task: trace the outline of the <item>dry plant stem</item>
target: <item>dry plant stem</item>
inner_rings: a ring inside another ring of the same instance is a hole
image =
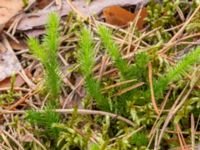
[[[26,134],[31,136],[31,137],[35,142],[36,143],[44,150],[47,150],[42,144],[39,140],[34,137],[33,134],[32,134],[23,127],[23,129],[26,133]]]
[[[1,143],[0,146],[0,148],[4,150],[9,150],[13,148],[8,146],[7,146],[3,143]],[[4,144],[4,145],[3,146],[3,144]]]
[[[144,82],[139,82],[141,83],[138,83],[134,85],[124,89],[117,92],[116,94],[112,95],[112,97],[119,96],[134,89],[139,87],[145,84]]]
[[[180,135],[180,132],[177,128],[177,124],[176,126],[177,134],[180,145],[182,150],[184,150],[184,146]]]
[[[142,39],[140,40],[139,40],[135,43],[137,43],[136,46],[133,51],[135,52],[138,48],[139,50],[139,48],[141,44]],[[142,36],[146,33],[142,33],[142,35],[140,36]]]
[[[25,100],[25,103],[31,107],[31,108],[36,109],[40,109],[38,107],[33,104],[32,99],[31,101],[29,100]]]
[[[73,96],[74,98],[75,90],[71,91],[70,93],[64,101],[62,105],[62,109],[65,109],[67,104],[72,101]]]
[[[123,137],[124,140],[128,140],[132,135],[140,131],[145,127],[143,126],[140,127],[127,135],[125,134],[121,135],[117,137],[115,137],[109,140],[109,142],[112,142],[118,139],[122,139]]]
[[[195,125],[194,116],[195,115],[191,114],[191,140],[192,150],[195,150]]]
[[[197,121],[195,128],[195,132],[196,130],[197,132],[198,128],[200,121],[200,116],[199,114]]]
[[[132,43],[133,44],[137,43],[138,41],[142,41],[142,39],[148,36],[154,35],[154,32],[158,31],[161,27],[156,28],[146,33],[144,32],[143,35],[134,40]],[[151,46],[149,44],[147,46]],[[146,43],[145,43],[146,46]],[[144,44],[144,43],[143,43]]]
[[[151,62],[148,63],[148,67],[149,73],[148,74],[150,87],[151,97],[152,104],[156,113],[157,113],[158,116],[160,113],[157,106],[155,99],[153,86],[152,75],[152,66]]]
[[[30,89],[21,87],[14,87],[13,90],[17,91],[21,91],[28,92],[30,91]],[[6,88],[2,87],[4,88],[0,88],[0,91],[5,91],[10,90],[10,87],[4,87]]]
[[[109,116],[115,119],[121,120],[121,121],[125,122],[131,126],[135,126],[135,124],[131,121],[126,118],[123,117],[116,114],[115,114],[108,112],[102,111],[92,110],[82,109],[78,109],[77,112],[78,114],[83,115],[94,115]],[[15,111],[5,110],[0,110],[0,113],[5,114],[25,114],[26,112],[22,110]],[[74,109],[55,109],[54,111],[59,113],[70,114],[74,113]],[[39,112],[44,112],[44,110],[35,110]]]
[[[199,31],[198,33],[196,33],[188,35],[183,35],[183,37],[179,39],[178,39],[175,41],[168,44],[168,43],[164,45],[165,46],[163,47],[168,46],[172,47],[180,43],[185,42],[183,41],[189,39],[190,38],[199,37],[200,35]],[[162,55],[164,55],[163,53]],[[186,42],[187,42],[188,41],[186,41]]]
[[[101,66],[99,72],[98,82],[99,81],[101,81],[102,77],[103,74],[107,67],[107,64],[109,60],[109,57],[107,56],[102,56]]]
[[[59,9],[60,9],[62,5],[62,1],[60,0],[55,0],[56,5],[58,5]]]
[[[0,129],[0,134],[4,143],[0,145],[2,146],[2,145],[5,146],[6,145],[8,147],[7,150],[12,150],[12,148],[11,144],[10,144],[8,139],[7,138],[3,133]],[[0,148],[2,148],[1,146]],[[4,144],[5,145],[3,145],[3,144]],[[6,150],[6,149],[5,148],[5,150]]]
[[[102,22],[95,20],[94,19],[94,24],[93,25],[95,28],[99,25],[101,24],[108,27],[116,30],[128,35],[132,34],[132,35],[135,40],[136,40],[140,39],[135,35],[131,33],[133,32],[129,33],[125,30],[117,27],[113,25],[112,25]],[[150,45],[145,42],[146,41],[141,41],[142,43],[143,44],[147,46],[148,46]],[[95,31],[97,31],[96,28]],[[127,41],[126,43],[128,43]]]
[[[132,135],[142,130],[145,126],[141,126],[141,127],[136,130],[135,130],[127,135],[122,139],[127,140],[132,137]]]
[[[157,150],[156,146],[158,141],[158,136],[159,132],[157,128],[156,130],[155,136],[154,149],[155,150]]]
[[[81,12],[77,9],[71,1],[72,0],[66,0],[67,3],[75,13],[77,13],[78,16],[84,19],[88,18]]]
[[[180,100],[182,96],[183,96],[187,89],[189,85],[189,83],[187,83],[187,84],[180,94],[171,108],[170,112],[169,111],[168,117],[170,114],[170,118],[169,120],[167,116],[166,120],[167,119],[164,124],[161,131],[160,135],[163,135],[164,131],[165,130],[167,126],[170,121],[170,120],[173,116],[174,114],[169,113],[171,112],[172,112]],[[150,141],[148,146],[149,147],[151,142]],[[158,149],[159,144],[158,142],[157,147]],[[166,123],[167,120],[168,123]],[[162,139],[162,136],[161,137]]]
[[[162,115],[163,111],[168,100],[172,90],[172,89],[171,87],[164,99],[164,101],[161,106],[160,112],[156,119],[156,121],[155,121],[149,134],[148,137],[152,139],[149,140],[148,148],[150,146],[152,141],[153,141],[154,136],[157,129],[156,126],[159,120],[161,115]]]
[[[169,42],[168,42],[166,47],[165,47],[158,52],[158,54],[163,54],[167,52],[170,48],[172,46],[168,46],[168,45],[172,45],[169,43],[172,43],[182,34],[186,27],[190,22],[198,11],[199,11],[200,7],[200,5],[199,5],[190,17],[184,24],[180,30],[173,36]]]
[[[170,133],[175,134],[180,133],[178,131],[166,130],[166,133]],[[188,130],[188,132],[184,131],[181,131],[181,134],[188,135],[190,134]]]
[[[185,20],[185,18],[183,13],[179,6],[178,5],[176,9],[179,15],[179,16],[183,23]]]
[[[72,90],[70,94],[69,94],[67,98],[64,102],[62,108],[64,109],[66,106],[67,102],[68,102],[72,99],[75,92],[79,87],[83,85],[84,81],[84,79],[83,79],[77,84],[78,85],[74,87],[76,88],[72,89]],[[110,74],[116,71],[117,71],[117,69],[114,69],[104,72],[102,76],[105,76]],[[99,69],[101,65],[97,65],[93,70],[94,71],[98,70]],[[99,75],[98,75],[94,77],[96,78],[94,79],[99,79]],[[107,66],[106,67],[110,65],[111,65],[111,63],[107,63]]]
[[[27,99],[32,96],[38,92],[38,90],[34,90],[36,91],[31,91],[27,93],[24,97],[20,98],[18,101],[7,108],[9,110],[11,110],[15,108],[21,104],[27,100],[25,99]],[[1,113],[0,112],[0,114],[1,114]]]
[[[20,75],[28,85],[30,88],[34,88],[35,86],[35,85],[27,76],[25,72],[26,71],[24,71],[22,66],[20,66],[21,70],[21,72],[18,72]],[[3,42],[5,45],[8,51],[9,50],[10,51],[15,55],[15,54],[13,50],[6,37],[4,35],[2,36],[3,38]],[[18,58],[16,56],[15,56],[16,58],[17,60]]]
[[[124,41],[121,42],[119,47],[121,48],[119,49],[122,49],[129,34],[125,34],[125,36],[121,39]],[[131,26],[129,26],[128,30],[127,28],[127,33],[130,33],[131,31],[131,29],[132,23]],[[130,36],[131,36],[131,35],[130,34]]]
[[[81,96],[81,94],[74,86],[69,80],[66,76],[65,78],[62,78],[63,82],[67,85],[73,90],[80,96]]]
[[[2,32],[11,39],[18,44],[19,44],[19,42],[14,36],[9,33],[5,31]]]
[[[58,56],[64,65],[64,66],[68,66],[68,64],[61,54],[61,51],[60,53],[59,51]]]
[[[131,23],[128,30],[130,30],[128,32],[133,34],[126,35],[128,36],[128,40],[127,38],[128,42],[127,49],[126,51],[126,54],[129,54],[131,50],[133,38],[134,30],[134,25],[136,25]]]
[[[19,150],[25,150],[19,142],[11,135],[6,131],[2,129],[0,129],[0,132],[2,132],[7,136],[18,146]]]
[[[200,32],[196,33],[193,33],[189,35],[187,35],[180,39],[179,41],[182,41],[190,38],[199,37],[200,36]]]
[[[7,33],[12,35],[13,36],[15,34],[17,26],[23,17],[23,14],[19,14],[21,15],[18,15],[12,23],[7,31],[6,30]]]
[[[137,24],[139,20],[143,7],[142,5],[138,13],[137,14],[136,19],[135,17],[133,24],[133,28],[131,24],[130,29],[133,29],[129,32],[132,33],[134,33],[132,34],[130,34],[128,41],[128,47],[127,54],[129,54],[131,49],[131,47],[133,43],[133,36],[136,28],[137,28]],[[137,43],[138,43],[135,48],[135,51],[140,45],[140,41],[142,40],[139,36],[139,38],[138,42],[134,42]]]
[[[118,71],[115,67],[114,69],[110,69],[110,70],[104,72],[102,76],[102,77],[110,75],[110,79],[115,79],[113,78],[117,79],[118,78],[119,80],[119,74],[116,72]],[[99,77],[99,75],[97,75],[96,74],[95,79],[98,79]],[[115,73],[115,75],[114,76],[110,74]]]
[[[135,81],[137,80],[133,79],[131,80],[130,80],[119,82],[115,84],[107,86],[106,87],[101,90],[103,91],[108,90],[122,85],[130,83]]]
[[[62,108],[64,109],[66,107],[67,103],[67,101],[68,103],[70,99],[71,101],[74,95],[75,91],[76,90],[81,86],[83,85],[84,81],[84,79],[82,79],[77,85],[76,87],[75,85],[75,87],[68,96],[66,100],[64,102]]]
[[[177,133],[180,138],[179,141],[180,139],[180,144],[182,144],[183,148],[184,149],[188,149],[188,147],[183,136],[181,129],[179,125],[180,124],[176,124],[176,130],[179,132]]]
[[[176,46],[179,45],[199,45],[199,42],[179,42],[181,43],[177,43]]]
[[[161,142],[162,137],[166,128],[168,125],[170,121],[176,113],[181,107],[185,102],[192,91],[194,87],[195,84],[193,84],[185,95],[179,103],[178,104],[179,98],[178,96],[178,98],[175,102],[171,109],[171,110],[168,115],[164,124],[161,130],[160,135],[158,141],[158,143],[157,148]],[[195,80],[197,81],[198,78],[199,80],[200,75],[197,76],[199,77]],[[185,88],[183,91],[184,91],[187,89]],[[189,84],[186,85],[186,86],[187,87]],[[181,95],[180,99],[182,97]],[[182,93],[181,94],[182,96]]]
[[[43,10],[47,10],[48,9],[52,6],[53,6],[55,2],[53,1],[51,2],[43,8]],[[59,7],[59,9],[60,9],[60,8]]]
[[[133,136],[131,135],[133,135],[138,132],[142,130],[144,127],[145,126],[142,126],[140,127],[127,135],[126,134],[124,135],[119,136],[111,139],[112,140],[109,140],[110,143],[114,143],[112,144],[110,144],[107,148],[108,150],[110,146],[111,147],[117,144],[112,141],[114,141],[118,139],[127,140]]]
[[[140,6],[140,8],[133,22],[134,22],[134,24],[132,32],[134,33],[134,32],[137,27],[137,23],[139,22],[139,17],[140,19],[141,13],[142,11],[144,6],[142,6],[144,5]]]
[[[181,24],[180,24],[176,26],[170,27],[172,28],[164,29],[164,32],[175,31],[173,30],[179,29],[185,24],[183,23]]]
[[[8,115],[4,114],[3,115],[5,122],[5,124],[9,125],[10,119],[11,118],[12,119],[14,115],[13,114],[9,116],[11,117],[9,118],[8,119]],[[13,133],[14,132],[12,127],[11,126],[7,126],[7,131],[9,131]]]
[[[135,47],[136,45],[137,47],[137,44],[131,43],[128,41],[127,41],[124,39],[118,37],[114,37],[113,35],[113,40],[115,40],[117,44],[118,43],[123,43],[128,45],[131,44],[131,46]],[[138,47],[142,49],[144,47],[140,46]],[[146,45],[144,46],[148,46],[150,45]]]

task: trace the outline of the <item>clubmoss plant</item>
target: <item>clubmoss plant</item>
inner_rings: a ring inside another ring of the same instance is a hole
[[[130,84],[127,84],[118,88],[118,90],[121,90],[127,88],[135,83],[135,84],[139,82],[146,82],[147,80],[147,74],[148,70],[147,65],[149,60],[149,56],[144,52],[143,52],[136,54],[135,59],[133,64],[128,65],[128,62],[122,58],[122,56],[120,52],[120,48],[118,46],[114,41],[112,37],[112,33],[110,29],[109,29],[104,26],[99,26],[98,28],[98,32],[102,41],[102,43],[106,51],[111,58],[114,63],[114,66],[119,70],[120,74],[121,80],[130,80],[134,79],[136,81]],[[145,100],[140,98],[141,97],[141,93],[146,92],[142,89],[135,89],[121,95],[116,98],[116,100],[113,100],[114,111],[120,114],[127,115],[127,102],[135,100],[137,101],[139,100],[142,104],[141,100]]]
[[[59,64],[57,58],[57,54],[59,43],[59,37],[60,39],[59,30],[59,24],[60,20],[58,15],[54,13],[52,13],[49,15],[49,19],[46,28],[46,34],[43,40],[42,44],[40,44],[38,40],[34,38],[30,38],[28,41],[28,44],[31,51],[39,61],[40,61],[44,68],[44,70],[45,76],[44,74],[45,80],[46,88],[50,96],[50,99],[54,100],[58,99],[60,93],[61,81],[59,71]]]
[[[186,72],[188,72],[191,68],[191,66],[200,62],[200,47],[198,47],[193,50],[193,51],[188,54],[179,62],[174,66],[171,67],[166,74],[162,76],[155,82],[154,86],[155,96],[158,98],[163,96],[164,92],[170,83],[177,81],[183,78]]]
[[[50,139],[52,139],[56,138],[53,136],[57,136],[59,132],[59,130],[55,128],[54,128],[51,126],[55,123],[59,123],[60,121],[60,115],[57,113],[53,112],[51,107],[46,107],[44,112],[30,111],[28,111],[27,119],[31,124],[35,124],[39,126],[38,127],[46,129],[44,130],[45,131],[40,133],[44,134],[44,133],[48,136],[52,138]]]
[[[112,38],[112,31],[104,26],[99,26],[98,31],[99,34],[106,51],[112,59],[114,62],[114,64],[118,69],[121,74],[122,78],[126,80],[133,79],[133,78],[138,79],[136,78],[141,79],[140,77],[145,75],[147,72],[147,64],[149,60],[148,55],[145,53],[144,52],[136,54],[135,63],[135,64],[130,65],[129,66],[127,61],[123,59],[121,54],[120,53],[120,49],[117,44],[116,44]]]
[[[128,63],[123,59],[121,53],[120,55],[119,47],[115,43],[112,38],[112,34],[111,30],[110,30],[104,26],[99,26],[98,28],[98,32],[99,34],[106,51],[112,59],[113,60],[115,65],[118,69],[122,76],[123,77],[125,77],[128,69]]]
[[[28,39],[28,44],[31,51],[35,56],[41,63],[42,64],[44,69],[45,87],[46,90],[49,95],[47,103],[45,107],[44,112],[30,111],[27,112],[27,119],[32,123],[37,125],[37,126],[45,129],[44,132],[49,136],[53,136],[54,139],[58,133],[57,129],[53,128],[52,129],[52,124],[55,123],[59,123],[60,118],[59,114],[53,111],[58,105],[58,100],[60,95],[61,81],[60,75],[59,72],[59,64],[57,58],[57,53],[59,45],[59,21],[60,21],[59,17],[56,13],[52,13],[49,15],[49,19],[46,28],[46,35],[45,35],[42,43],[40,44],[38,39],[32,38]]]
[[[98,108],[105,110],[109,110],[109,104],[101,93],[100,84],[93,76],[93,70],[95,63],[95,50],[93,42],[93,39],[89,30],[85,28],[81,31],[80,42],[79,41],[80,48],[78,52],[78,61],[80,65],[81,70],[85,79],[86,88],[88,93],[91,97],[93,97],[96,102]]]

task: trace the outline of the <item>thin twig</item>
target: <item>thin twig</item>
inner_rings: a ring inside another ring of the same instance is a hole
[[[96,115],[109,116],[115,119],[118,119],[122,121],[127,123],[128,124],[132,126],[135,126],[135,124],[131,121],[126,118],[123,117],[116,114],[115,114],[108,112],[93,110],[82,109],[78,109],[77,112],[78,114],[83,115]],[[26,112],[27,111],[21,110],[16,111],[4,110],[0,110],[0,113],[3,114],[25,114]],[[57,109],[53,111],[55,111],[55,112],[68,114],[72,114],[74,111],[74,109]],[[39,112],[44,112],[44,110],[36,110]]]
[[[139,82],[141,83],[138,83],[134,85],[124,89],[117,92],[116,94],[112,95],[112,97],[119,96],[125,93],[137,88],[145,84],[144,82]]]
[[[191,114],[191,140],[192,150],[195,150],[195,125],[194,116],[195,115]]]

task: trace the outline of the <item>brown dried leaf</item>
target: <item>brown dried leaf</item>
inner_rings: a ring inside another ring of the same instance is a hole
[[[0,5],[0,31],[1,31],[7,22],[13,17],[21,10],[22,10],[22,9],[24,5],[22,0],[1,0]]]
[[[137,17],[138,13],[139,12],[133,13],[132,13],[123,8],[122,8],[118,6],[110,6],[112,7],[108,7],[103,10],[103,15],[106,20],[107,23],[118,26],[125,26],[130,22],[132,21]],[[147,16],[147,12],[146,8],[142,8],[141,13],[140,11],[140,16],[137,22],[137,25],[135,25],[139,28],[137,29],[142,29],[143,27],[144,22],[144,18]]]
[[[129,22],[134,20],[135,16],[136,15],[130,12],[125,9],[118,6],[110,6],[112,7],[108,7],[103,10],[103,15],[105,18],[107,23],[114,25],[121,26],[127,25]]]
[[[60,6],[54,6],[50,7],[47,9],[42,10],[36,13],[26,14],[19,24],[17,28],[17,29],[22,31],[29,30],[43,26],[46,24],[49,12],[56,11],[61,16],[65,16],[71,11],[72,11],[71,7],[66,3],[66,0],[63,0],[61,8],[58,7]],[[86,0],[74,0],[76,1],[72,1],[72,3],[76,8],[78,10],[83,14],[86,16],[90,16],[92,15],[101,13],[104,8],[116,5],[119,6],[126,6],[135,5],[141,3],[145,3],[148,1],[146,0],[96,0],[91,2],[89,6],[85,1]]]

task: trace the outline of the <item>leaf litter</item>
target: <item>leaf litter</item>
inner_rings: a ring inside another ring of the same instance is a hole
[[[171,84],[168,90],[167,88],[163,102],[155,101],[156,95],[156,90],[153,84],[155,84],[153,75],[159,78],[161,72],[171,64],[177,63],[170,58],[181,55],[181,59],[198,43],[199,33],[192,33],[183,29],[184,19],[192,15],[184,12],[180,7],[174,15],[178,21],[174,24],[166,25],[167,19],[171,14],[167,12],[160,16],[165,21],[156,23],[163,25],[156,28],[149,22],[154,20],[146,20],[156,17],[148,12],[146,5],[147,1],[139,0],[135,1],[125,0],[111,0],[107,1],[97,0],[92,0],[89,4],[82,0],[78,1],[62,1],[62,6],[60,1],[38,0],[36,7],[30,8],[25,12],[20,20],[16,25],[17,32],[12,34],[5,30],[9,27],[3,28],[7,23],[22,10],[23,6],[15,8],[6,18],[0,26],[2,32],[2,36],[0,44],[0,73],[0,92],[7,93],[7,98],[13,99],[11,105],[7,107],[8,104],[1,104],[0,113],[1,122],[6,127],[1,129],[3,141],[6,140],[1,145],[12,148],[11,142],[14,141],[14,148],[23,148],[24,142],[28,145],[25,149],[31,146],[30,141],[44,149],[49,146],[45,141],[32,131],[36,129],[42,131],[40,127],[30,126],[30,124],[23,124],[24,120],[17,114],[24,114],[26,110],[32,108],[42,112],[49,95],[39,94],[41,88],[43,75],[43,69],[38,61],[35,60],[29,52],[26,45],[22,42],[26,37],[21,35],[35,36],[44,35],[44,29],[50,12],[55,11],[63,18],[62,35],[62,45],[59,49],[59,56],[62,66],[62,79],[64,84],[62,87],[62,94],[60,97],[61,109],[54,110],[60,113],[64,113],[64,117],[72,118],[71,125],[55,124],[55,127],[63,131],[57,144],[61,144],[64,140],[69,141],[75,137],[83,143],[89,131],[92,135],[89,140],[93,146],[97,143],[99,145],[109,143],[107,147],[114,147],[121,142],[125,150],[131,149],[130,145],[141,150],[145,146],[151,149],[159,149],[159,147],[168,147],[178,149],[197,149],[196,143],[199,143],[199,120],[194,111],[192,112],[191,107],[196,110],[199,104],[198,97],[199,85],[197,81],[199,76],[198,75],[199,63],[194,68],[194,73],[187,73],[186,78],[189,82],[185,85],[180,78],[179,85]],[[103,24],[113,29],[113,38],[121,47],[123,56],[131,64],[136,55],[138,50],[147,51],[153,57],[153,61],[148,63],[147,81],[143,82],[136,82],[134,79],[121,81],[119,78],[120,75],[106,54],[99,51],[101,45],[97,44],[95,48],[99,52],[95,59],[97,63],[94,69],[94,77],[103,84],[105,90],[103,91],[109,99],[116,101],[118,97],[124,98],[123,95],[131,91],[146,87],[146,84],[150,84],[152,105],[148,105],[141,106],[131,102],[127,107],[127,109],[131,108],[131,112],[125,119],[116,113],[114,114],[93,110],[93,103],[89,104],[89,110],[80,110],[83,108],[82,99],[87,102],[90,97],[85,97],[86,93],[84,86],[84,78],[80,76],[74,53],[79,38],[76,31],[77,23],[81,16],[92,16],[96,14],[96,19],[92,18],[89,25],[94,33],[95,41],[100,43],[99,39],[96,35],[96,24]],[[112,132],[112,127],[116,130],[115,126],[122,127],[118,134],[102,144],[103,139],[101,136],[108,136],[107,132]],[[16,81],[14,85],[18,94],[22,94],[20,98],[9,93],[12,74],[16,74]],[[155,53],[166,46],[170,53],[163,53],[157,58]],[[74,117],[78,114],[94,114],[92,122],[86,117]],[[133,8],[140,3],[146,7],[132,11],[129,10]],[[188,45],[187,52],[183,52],[179,45],[183,46]],[[114,121],[119,118],[129,125],[129,126]],[[146,110],[149,113],[146,119],[145,113],[141,118],[137,118],[139,114],[143,114]],[[12,122],[17,124],[20,129],[7,125]],[[105,120],[97,117],[99,114],[107,116]],[[93,130],[88,131],[86,126],[94,125]],[[31,140],[19,140],[25,137],[31,137]],[[173,47],[176,51],[172,53],[169,47]],[[78,17],[71,14],[72,9],[78,16]],[[103,123],[99,125],[96,120],[101,120]],[[109,116],[115,118],[111,123]],[[185,31],[179,33],[179,27]],[[181,100],[177,94],[181,93],[182,99]],[[175,41],[167,43],[171,39],[176,39]],[[153,67],[160,66],[159,71]],[[190,129],[190,118],[191,120],[191,132],[187,129]],[[101,21],[102,15],[106,22]],[[6,6],[9,10],[14,8]],[[88,125],[84,120],[88,119]],[[190,12],[195,12],[192,8]],[[12,37],[12,41],[7,39]],[[176,121],[176,126],[172,123]],[[149,143],[144,142],[148,139]],[[189,122],[180,122],[185,120]],[[124,139],[128,141],[123,143]],[[151,31],[148,30],[150,25]],[[188,102],[184,102],[188,98]]]

